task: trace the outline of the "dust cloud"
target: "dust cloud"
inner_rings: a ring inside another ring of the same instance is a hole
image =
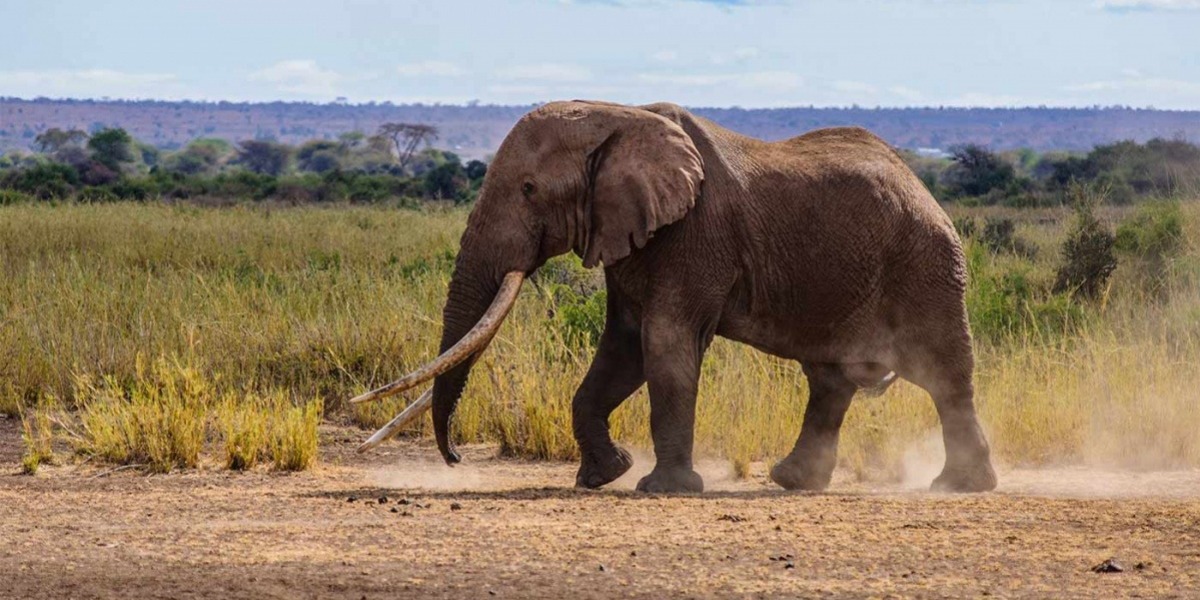
[[[1157,448],[1148,443],[1144,456],[1131,455],[1123,462],[1117,464],[1086,456],[1079,464],[1065,464],[1027,468],[1008,468],[993,453],[993,460],[1000,480],[996,492],[1022,495],[1087,499],[1166,498],[1200,498],[1200,469],[1190,468],[1170,469],[1155,461]],[[903,475],[899,486],[906,491],[926,491],[944,466],[945,454],[940,430],[932,430],[921,439],[907,448],[902,459]],[[1102,444],[1102,438],[1098,436],[1088,444]],[[1111,436],[1112,432],[1104,432],[1104,436]]]
[[[466,463],[450,467],[441,462],[408,460],[396,465],[371,471],[367,476],[373,485],[385,488],[436,491],[493,491],[512,488],[515,482],[495,471]]]

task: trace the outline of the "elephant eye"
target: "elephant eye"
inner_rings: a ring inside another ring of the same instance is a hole
[[[525,182],[522,186],[522,193],[527,197],[532,196],[536,191],[536,187],[534,183],[530,182]]]

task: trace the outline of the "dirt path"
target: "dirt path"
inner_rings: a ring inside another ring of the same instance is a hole
[[[488,448],[468,448],[467,465],[451,470],[433,462],[436,452],[419,444],[393,444],[363,459],[349,452],[357,433],[330,431],[320,470],[302,475],[230,474],[214,470],[154,477],[87,466],[52,467],[35,477],[18,476],[14,421],[0,419],[0,598],[128,598],[667,597],[758,596],[943,597],[1200,597],[1200,472],[1135,475],[1073,470],[1004,472],[999,493],[951,497],[898,489],[870,489],[839,479],[830,494],[813,495],[780,493],[761,476],[761,464],[748,482],[721,481],[719,467],[706,475],[713,492],[691,497],[650,497],[631,493],[632,476],[603,493],[572,490],[574,466],[491,459]],[[1128,569],[1121,574],[1096,574],[1088,568],[1112,556]]]

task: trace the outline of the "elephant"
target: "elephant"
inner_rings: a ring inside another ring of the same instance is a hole
[[[972,343],[965,305],[967,270],[961,242],[946,213],[890,145],[863,128],[826,128],[781,141],[767,142],[735,133],[671,103],[631,106],[595,101],[562,101],[542,105],[520,119],[498,148],[463,234],[443,313],[441,356],[410,375],[352,400],[373,400],[433,379],[433,388],[363,446],[375,444],[431,406],[438,450],[450,466],[460,461],[450,435],[450,421],[470,371],[516,299],[522,281],[552,257],[574,251],[588,268],[602,265],[607,292],[606,320],[591,366],[572,400],[572,426],[581,457],[575,485],[595,489],[617,479],[632,466],[631,455],[610,439],[609,414],[644,384],[648,387],[655,466],[635,487],[644,492],[701,492],[704,482],[693,466],[695,407],[701,361],[715,335],[800,363],[810,394],[793,451],[770,469],[771,480],[788,490],[822,490],[828,486],[835,466],[840,426],[857,390],[882,388],[901,377],[931,394],[941,425],[947,459],[933,490],[976,493],[993,489],[998,482],[974,404]]]

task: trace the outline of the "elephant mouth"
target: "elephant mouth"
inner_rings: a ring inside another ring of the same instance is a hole
[[[351,405],[383,399],[420,385],[445,373],[487,347],[515,303],[526,274],[520,271],[512,271],[505,276],[488,309],[474,326],[456,343],[435,359],[395,381],[351,399]],[[360,453],[375,447],[421,416],[432,407],[432,387],[419,398],[357,448]]]

